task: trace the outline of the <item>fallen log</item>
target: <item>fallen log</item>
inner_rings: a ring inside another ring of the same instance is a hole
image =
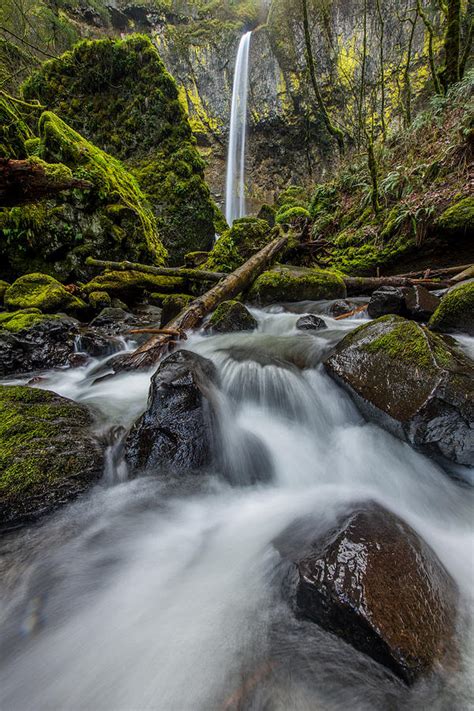
[[[426,268],[422,270],[396,275],[393,276],[404,278],[414,278],[421,277],[430,278],[441,277],[450,274],[458,274],[465,271],[465,270],[474,269],[474,265],[470,264],[465,265],[461,265],[453,267],[441,268],[434,269]]]
[[[33,202],[45,197],[53,195],[62,191],[75,188],[86,189],[91,188],[93,184],[88,181],[69,177],[58,172],[48,171],[48,165],[31,159],[19,160],[4,158],[0,158],[0,206],[5,207],[11,207]]]
[[[196,299],[160,330],[166,332],[156,334],[132,353],[122,356],[114,362],[114,369],[119,370],[130,370],[142,368],[152,368],[176,343],[176,339],[182,340],[186,338],[186,331],[195,328],[201,324],[205,317],[217,307],[223,301],[231,299],[247,289],[259,274],[266,269],[287,244],[288,237],[284,236],[277,238],[254,255],[250,259],[203,295]]]
[[[335,320],[342,320],[347,319],[357,314],[362,312],[367,309],[367,304],[363,304],[363,305],[356,308],[347,313],[335,317]]]
[[[469,279],[474,278],[474,265],[469,265],[471,266],[467,267],[461,272],[452,277],[451,280],[452,281],[456,283]]]
[[[413,279],[397,276],[388,276],[386,277],[344,277],[343,279],[347,290],[348,296],[367,295],[384,286],[402,287],[407,286],[421,285],[429,290],[433,290],[447,288],[453,284],[451,280],[444,281],[429,279]]]
[[[208,271],[182,267],[158,267],[125,261],[119,262],[100,260],[89,257],[86,260],[86,265],[102,269],[116,271],[135,271],[152,274],[160,276],[175,276],[197,281],[219,281],[229,275],[225,273]]]

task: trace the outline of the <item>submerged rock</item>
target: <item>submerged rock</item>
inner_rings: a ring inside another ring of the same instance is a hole
[[[368,307],[368,314],[371,318],[375,319],[388,314],[401,315],[419,321],[427,321],[440,304],[440,299],[421,286],[416,285],[408,287],[399,287],[385,286],[378,289],[372,294]]]
[[[442,332],[464,332],[474,337],[474,281],[472,281],[453,288],[443,297],[439,306],[429,321],[429,326],[431,330]]]
[[[273,270],[262,273],[254,282],[249,293],[249,299],[264,304],[279,302],[314,301],[329,299],[346,298],[346,289],[343,279],[335,273],[326,270],[295,267],[277,266]]]
[[[84,492],[89,486],[101,476],[103,467],[103,450],[90,430],[94,418],[88,408],[48,391],[16,386],[0,386],[0,401],[2,413],[0,424],[0,528],[8,528],[35,519]]]
[[[79,333],[79,323],[74,319],[63,314],[49,315],[43,314],[37,309],[30,309],[0,315],[0,376],[4,376],[55,367],[66,366],[75,350],[76,339]]]
[[[366,417],[433,457],[441,455],[459,464],[474,465],[474,371],[472,362],[440,336],[433,334],[424,327],[396,316],[386,316],[357,329],[342,340],[325,363],[326,371],[347,389]]]
[[[208,325],[211,330],[217,333],[229,333],[245,331],[251,331],[256,329],[258,325],[257,321],[243,304],[234,300],[230,300],[222,303],[215,310],[211,317]]]
[[[319,330],[326,329],[327,326],[323,318],[312,314],[308,314],[299,318],[296,324],[296,328],[300,330]]]
[[[45,313],[54,313],[60,311],[79,313],[87,308],[86,304],[67,290],[59,281],[48,275],[39,273],[30,273],[19,278],[5,290],[4,300],[5,306],[11,310],[36,308]]]
[[[450,651],[454,630],[458,592],[455,584],[432,549],[403,521],[380,506],[373,505],[368,508],[351,514],[334,530],[313,544],[311,553],[297,563],[298,579],[296,597],[297,611],[387,667],[409,684],[430,671]]]
[[[174,353],[161,362],[160,366],[152,378],[147,409],[143,416],[135,423],[126,441],[126,458],[132,470],[145,469],[176,471],[194,470],[210,464],[212,457],[212,406],[210,400],[213,386],[218,382],[217,370],[211,361],[185,349]]]

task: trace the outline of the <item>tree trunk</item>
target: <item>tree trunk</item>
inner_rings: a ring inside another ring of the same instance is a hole
[[[460,43],[461,21],[461,0],[448,0],[447,5],[447,24],[444,44],[445,56],[445,66],[441,74],[441,78],[445,91],[460,79]]]
[[[119,370],[130,370],[142,368],[150,368],[158,362],[162,355],[168,353],[178,340],[186,339],[186,330],[195,328],[201,324],[205,317],[217,307],[223,301],[231,299],[249,287],[255,279],[272,261],[282,250],[288,242],[288,237],[278,237],[257,253],[252,256],[249,260],[206,293],[195,300],[163,328],[169,333],[158,333],[132,353],[124,356],[114,362],[114,367]]]
[[[41,162],[37,162],[30,160],[16,160],[5,158],[0,158],[0,207],[10,207],[32,202],[68,189],[77,188],[85,189],[93,186],[90,182],[67,177],[63,178],[56,176],[47,172]]]
[[[158,267],[125,261],[117,262],[100,260],[89,257],[86,260],[86,265],[112,271],[136,271],[144,273],[148,273],[160,276],[170,276],[181,277],[196,281],[219,281],[229,275],[225,273],[207,271],[182,267]]]

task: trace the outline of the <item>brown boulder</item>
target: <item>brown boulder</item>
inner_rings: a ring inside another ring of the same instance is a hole
[[[347,516],[341,524],[314,545],[309,555],[297,563],[298,578],[296,600],[298,613],[312,620],[385,666],[409,684],[428,672],[452,650],[458,592],[455,584],[432,549],[405,523],[393,514],[377,505],[372,505]]]

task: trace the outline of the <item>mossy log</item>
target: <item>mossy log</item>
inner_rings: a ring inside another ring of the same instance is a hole
[[[100,260],[88,257],[86,261],[86,265],[103,269],[117,271],[135,271],[152,274],[160,276],[173,276],[182,277],[194,281],[219,281],[228,276],[226,273],[216,272],[180,267],[158,267],[125,261],[117,262]]]
[[[405,277],[395,276],[389,276],[385,277],[342,277],[346,286],[348,296],[367,295],[380,288],[385,286],[400,287],[420,285],[424,286],[428,290],[443,289],[453,285],[454,282],[447,280],[444,281],[431,279],[410,279]]]
[[[93,186],[89,181],[72,178],[72,174],[48,169],[55,167],[42,161],[29,159],[23,160],[17,160],[6,158],[0,158],[0,206],[5,207],[11,207],[36,201],[46,196],[52,195],[62,191],[75,188],[86,189]]]
[[[150,368],[158,362],[162,355],[168,353],[170,349],[179,340],[186,338],[186,331],[200,325],[206,316],[216,308],[221,302],[231,299],[247,289],[259,274],[267,268],[287,244],[288,237],[279,237],[255,254],[241,266],[203,295],[197,298],[177,316],[165,325],[164,332],[156,334],[132,353],[123,357],[114,364],[117,369],[124,370],[130,370],[142,368]]]

